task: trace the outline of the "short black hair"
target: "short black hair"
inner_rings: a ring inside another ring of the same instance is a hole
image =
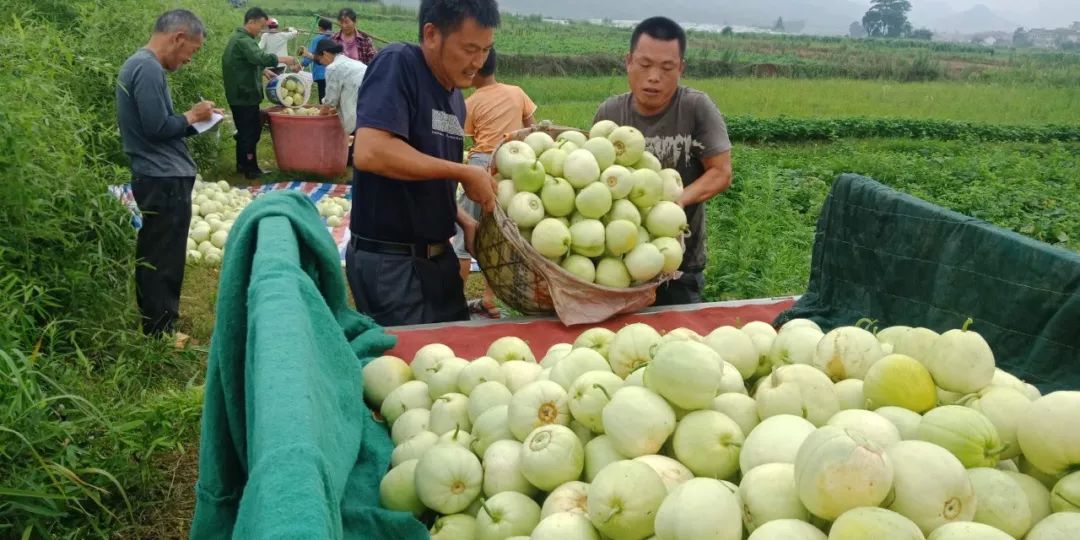
[[[176,9],[164,13],[157,18],[153,29],[154,33],[168,33],[181,31],[193,37],[197,36],[203,38],[207,38],[207,32],[203,23],[193,12],[183,9]]]
[[[268,19],[269,15],[261,8],[257,7],[252,7],[245,12],[244,19],[244,23],[247,24],[247,23],[261,19]]]
[[[489,51],[488,56],[485,62],[479,70],[478,74],[483,77],[487,77],[493,75],[496,70],[496,53],[493,46]]]
[[[500,23],[500,16],[496,0],[422,0],[419,10],[419,39],[423,41],[423,28],[428,23],[434,24],[439,30],[444,35],[454,32],[462,25],[465,19],[470,17],[475,19],[480,26],[487,28],[497,28]]]
[[[327,52],[334,54],[341,54],[344,50],[343,45],[331,39],[321,39],[313,52],[314,55],[318,55]]]
[[[320,18],[318,22],[318,27],[322,30],[332,30],[332,21],[322,18]]]
[[[677,40],[679,45],[680,58],[684,58],[687,45],[687,40],[685,30],[676,22],[666,17],[659,16],[646,19],[637,25],[633,31],[630,41],[630,52],[634,52],[639,41],[641,35],[644,34],[658,40],[665,41]]]
[[[347,18],[354,22],[358,21],[357,20],[357,13],[353,9],[349,8],[342,8],[338,14],[338,19],[339,21],[345,18]]]

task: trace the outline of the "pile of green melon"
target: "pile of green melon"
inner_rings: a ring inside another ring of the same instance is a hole
[[[981,539],[1080,539],[1080,446],[1080,391],[1060,391],[1042,396],[1036,388],[999,369],[985,340],[967,325],[940,334],[926,328],[892,327],[875,332],[856,324],[824,332],[812,321],[796,318],[778,330],[763,322],[717,328],[705,335],[683,328],[662,333],[640,322],[614,331],[592,327],[573,342],[554,345],[537,361],[526,340],[509,335],[491,343],[485,356],[468,361],[440,343],[423,346],[409,363],[391,356],[378,357],[363,368],[364,398],[384,416],[396,447],[380,487],[382,506],[429,520],[433,539],[660,540]]]

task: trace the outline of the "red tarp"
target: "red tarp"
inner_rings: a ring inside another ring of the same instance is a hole
[[[538,361],[551,345],[562,342],[571,343],[587,328],[598,326],[615,330],[632,323],[643,322],[662,332],[681,327],[686,327],[704,335],[721,326],[728,325],[740,326],[751,321],[772,322],[779,313],[794,304],[795,297],[713,303],[675,308],[658,308],[641,313],[619,316],[599,324],[567,327],[556,319],[539,319],[496,321],[480,321],[386,328],[387,332],[398,337],[398,344],[388,353],[410,362],[418,349],[430,343],[441,343],[447,345],[460,357],[471,360],[484,355],[490,343],[500,337],[511,335],[527,340]]]

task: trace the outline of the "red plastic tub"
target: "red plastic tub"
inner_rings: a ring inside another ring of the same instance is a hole
[[[348,141],[337,113],[332,107],[321,105],[307,107],[317,107],[321,110],[319,116],[303,116],[283,114],[283,107],[275,107],[268,110],[272,142],[279,171],[308,173],[328,178],[338,177],[344,173],[347,165]]]

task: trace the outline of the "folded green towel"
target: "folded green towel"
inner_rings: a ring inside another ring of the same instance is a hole
[[[196,507],[190,538],[291,538],[428,539],[426,528],[409,514],[380,508],[378,485],[388,467],[393,446],[385,427],[376,421],[362,399],[361,366],[393,346],[396,341],[371,320],[348,307],[338,251],[309,198],[296,192],[284,191],[264,194],[245,209],[231,231],[218,293],[216,318],[207,374],[200,449]]]

